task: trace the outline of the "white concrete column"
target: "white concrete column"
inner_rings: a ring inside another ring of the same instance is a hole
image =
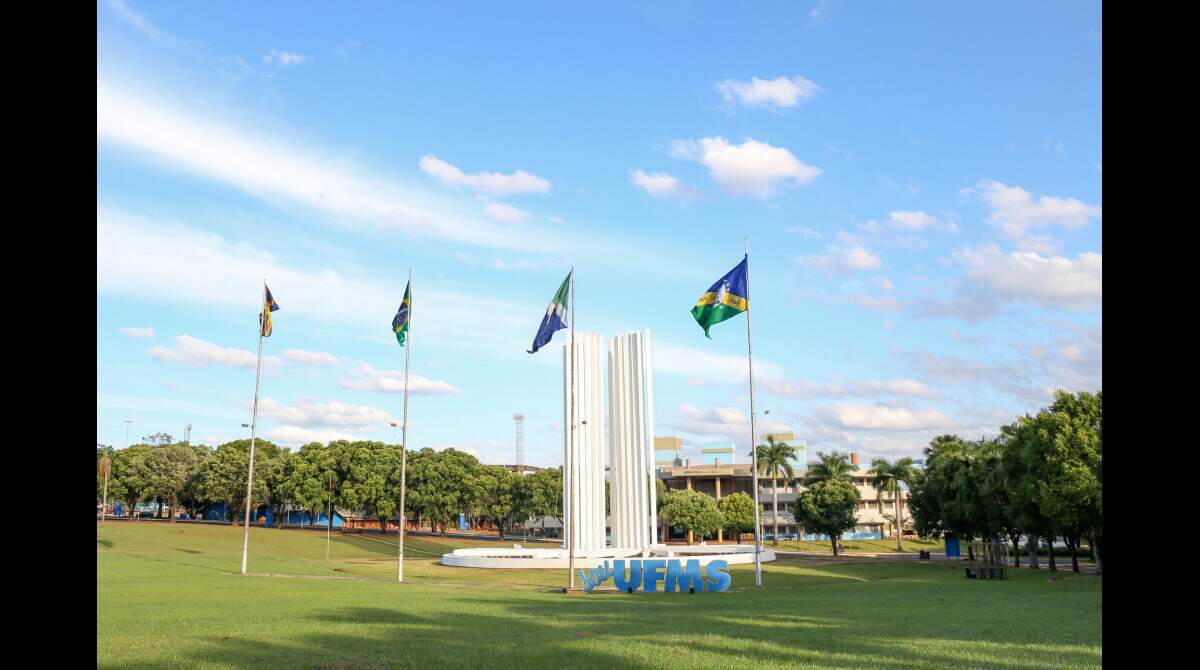
[[[655,544],[657,523],[653,454],[654,423],[652,338],[649,329],[613,338],[609,344],[609,438],[611,475],[612,541],[614,547],[629,548],[644,548]]]
[[[575,374],[577,391],[575,416],[577,422],[575,452],[580,459],[575,474],[575,492],[569,491],[571,461],[568,447],[570,442],[570,371],[569,338],[563,347],[563,409],[564,413],[563,472],[563,511],[565,519],[564,544],[565,549],[567,533],[575,532],[575,550],[577,555],[605,549],[604,470],[604,420],[602,404],[602,336],[598,333],[575,331],[576,347]],[[575,525],[569,517],[572,492],[576,497],[576,513],[579,523]]]

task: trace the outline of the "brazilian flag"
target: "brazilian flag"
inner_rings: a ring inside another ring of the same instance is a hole
[[[700,297],[692,311],[693,316],[710,339],[709,329],[714,325],[744,312],[748,307],[748,292],[747,283],[748,255],[741,262],[713,285]]]
[[[411,279],[410,279],[405,291],[401,305],[392,322],[392,329],[400,346],[404,347],[408,334],[410,321],[411,299]]]

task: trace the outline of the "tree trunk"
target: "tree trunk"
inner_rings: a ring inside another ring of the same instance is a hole
[[[1055,536],[1052,535],[1048,537],[1049,559],[1049,570],[1053,572],[1057,571],[1054,542]]]
[[[1089,559],[1094,562],[1096,560],[1095,547],[1095,534],[1088,535],[1089,547]]]
[[[1019,558],[1019,533],[1009,533],[1010,539],[1013,545],[1013,552],[1015,563],[1015,567],[1020,567]]]
[[[169,523],[172,524],[176,523],[176,515],[177,501],[175,497],[171,497],[169,500],[169,514],[168,512]]]
[[[1072,564],[1072,571],[1076,573],[1080,573],[1078,562],[1078,538],[1071,538],[1067,540],[1067,542],[1071,552]]]
[[[1029,557],[1029,561],[1031,569],[1036,570],[1040,569],[1039,566],[1037,550],[1038,544],[1038,539],[1036,535],[1030,535],[1027,539]]]
[[[900,490],[897,482],[896,481],[895,500],[895,510],[897,546],[897,551],[902,552],[902,521],[900,503]]]
[[[973,562],[975,559],[973,548],[973,546],[968,539],[968,559]]]
[[[773,545],[777,547],[779,542],[779,531],[778,508],[778,491],[777,480],[773,475],[772,479],[773,489],[772,495],[773,499]]]
[[[155,517],[157,519],[162,519],[163,503],[162,498],[156,498],[157,509]]]
[[[504,542],[504,526],[497,522],[498,541],[502,543]]]
[[[1095,549],[1097,576],[1102,574],[1102,535],[1097,535],[1094,537],[1095,541]]]
[[[830,538],[833,555],[836,556],[838,555],[838,546],[837,537],[834,533],[830,533]]]

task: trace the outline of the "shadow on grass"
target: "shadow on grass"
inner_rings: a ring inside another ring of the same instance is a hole
[[[97,544],[103,546],[107,548],[111,548],[115,545],[112,541],[108,540],[97,539]]]

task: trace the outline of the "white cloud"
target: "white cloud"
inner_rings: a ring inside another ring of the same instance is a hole
[[[828,8],[828,0],[818,0],[817,4],[808,12],[808,16],[813,20],[818,22],[823,21],[828,18],[829,11]]]
[[[798,264],[833,273],[858,272],[876,270],[882,266],[882,261],[878,256],[860,244],[853,244],[849,246],[831,245],[827,246],[825,254],[811,255],[799,259],[795,259]]]
[[[178,38],[160,29],[152,22],[141,14],[132,9],[124,0],[109,0],[109,4],[120,18],[153,40],[169,47],[178,47],[182,43]]]
[[[895,286],[886,276],[880,276],[876,277],[873,277],[871,281],[877,285],[881,289],[888,292],[891,292],[895,290]]]
[[[684,441],[699,442],[722,438],[750,447],[750,430],[749,417],[734,407],[716,406],[708,410],[702,410],[687,403],[677,406],[677,418],[667,423],[687,434]],[[756,429],[759,433],[788,430],[788,426],[782,422],[761,417],[756,420]],[[738,460],[742,462],[749,461],[748,457],[738,454]]]
[[[263,63],[267,65],[275,64],[281,67],[299,65],[309,61],[311,57],[302,54],[284,51],[283,50],[271,49],[263,58]]]
[[[631,181],[652,196],[663,197],[682,195],[685,193],[685,187],[672,175],[665,173],[659,173],[647,174],[639,169],[631,173]]]
[[[328,429],[317,430],[289,425],[281,425],[263,432],[264,437],[278,444],[288,445],[305,444],[313,442],[326,443],[338,440],[345,440],[354,441],[360,439],[359,435],[342,430]]]
[[[508,204],[499,202],[492,202],[485,205],[484,210],[488,217],[500,222],[507,223],[517,223],[522,221],[529,217],[529,212]]]
[[[748,377],[747,359],[739,355],[731,355],[715,353],[706,349],[673,344],[657,339],[653,342],[654,368],[655,373],[674,374],[716,382],[744,384]],[[755,380],[784,377],[783,368],[778,364],[766,359],[755,358]]]
[[[967,266],[967,280],[986,288],[1000,298],[1030,302],[1048,307],[1084,310],[1098,306],[1102,293],[1102,255],[1098,253],[1079,253],[1074,260],[1059,256],[1045,257],[1033,252],[1011,252],[1004,254],[994,245],[987,245],[977,249],[966,248],[955,252],[952,258]]]
[[[218,310],[236,317],[250,333],[256,328],[262,281],[266,276],[275,296],[285,308],[275,319],[311,318],[327,324],[375,331],[379,313],[394,315],[404,290],[403,278],[393,274],[385,277],[342,272],[327,266],[301,266],[288,263],[244,240],[226,240],[223,236],[177,224],[164,224],[100,205],[97,217],[97,287],[99,295],[133,296]],[[519,304],[482,294],[418,286],[422,296],[421,323],[427,336],[450,345],[485,352],[508,351],[520,352],[527,345],[529,320],[546,309],[544,304]],[[491,314],[488,330],[476,327],[478,314]],[[129,263],[129,253],[136,253],[138,263]],[[203,275],[203,283],[193,280]]]
[[[331,354],[324,352],[316,352],[294,349],[290,349],[283,352],[283,358],[302,365],[319,366],[325,365],[336,366],[340,365],[339,359]]]
[[[887,380],[869,379],[845,383],[833,382],[826,384],[780,379],[767,379],[762,382],[762,388],[768,392],[798,399],[823,398],[862,397],[868,398],[882,396],[926,398],[933,399],[941,397],[938,392],[924,383],[913,379],[891,379]]]
[[[722,95],[727,105],[740,104],[747,107],[794,107],[800,103],[813,97],[820,89],[815,83],[801,76],[790,78],[781,76],[775,79],[766,80],[755,77],[748,81],[742,80],[726,80],[716,83],[716,89]]]
[[[155,333],[152,327],[148,327],[142,328],[134,327],[120,328],[121,333],[130,337],[145,339],[155,338]]]
[[[386,411],[367,405],[353,405],[336,400],[325,402],[318,402],[307,399],[302,399],[292,406],[282,404],[268,397],[260,398],[258,410],[260,418],[271,419],[282,424],[313,428],[323,428],[353,430],[364,432],[383,428],[396,419]]]
[[[287,142],[257,130],[243,131],[219,124],[212,115],[197,111],[182,112],[147,98],[137,97],[99,80],[97,87],[97,136],[103,151],[116,144],[157,159],[160,167],[188,172],[232,185],[276,205],[286,204],[328,215],[330,223],[361,229],[376,228],[500,248],[519,248],[527,253],[557,249],[562,242],[552,243],[549,235],[513,236],[510,231],[474,217],[461,215],[455,206],[371,174],[338,157],[294,147]]]
[[[547,219],[552,223],[559,225],[564,225],[564,220],[560,217],[556,216],[552,216]]]
[[[787,228],[786,232],[819,239],[823,239],[823,234],[817,230],[803,226],[793,226]]]
[[[889,224],[895,229],[913,232],[918,232],[924,229],[942,225],[942,222],[936,218],[929,215],[922,211],[892,211],[889,215]]]
[[[991,210],[986,222],[998,228],[1003,236],[1021,250],[1047,253],[1055,248],[1053,241],[1045,236],[1031,234],[1031,231],[1057,226],[1070,230],[1080,228],[1101,217],[1101,207],[1084,203],[1078,199],[1043,196],[1036,199],[1030,192],[1018,187],[1010,187],[994,180],[981,180],[974,188],[962,189],[963,196],[978,196]]]
[[[257,366],[257,355],[252,351],[223,347],[216,344],[187,335],[181,335],[174,338],[175,348],[158,345],[145,350],[150,357],[162,362],[200,367],[211,365],[222,365],[252,370]],[[284,363],[278,356],[263,356],[263,365],[267,368],[278,367]]]
[[[467,174],[457,167],[432,155],[426,155],[420,159],[419,166],[422,171],[446,185],[453,186],[466,187],[475,191],[496,196],[503,196],[522,193],[548,193],[551,188],[550,182],[544,178],[519,170],[511,174],[489,173]]]
[[[801,186],[808,184],[822,174],[822,169],[802,163],[789,150],[747,138],[740,146],[732,144],[722,136],[691,140],[676,140],[671,143],[670,155],[679,158],[697,160],[708,167],[713,178],[731,193],[765,199],[776,193],[782,185]]]
[[[843,403],[836,404],[815,406],[812,411],[817,417],[845,429],[872,430],[913,430],[954,429],[957,425],[938,410],[914,410],[902,407]]]
[[[338,385],[343,388],[383,393],[402,393],[404,388],[404,370],[378,370],[365,363],[361,363],[354,371],[355,379],[341,379]],[[409,373],[409,393],[417,395],[462,395],[463,391],[447,382],[439,380],[434,380],[418,375]]]

